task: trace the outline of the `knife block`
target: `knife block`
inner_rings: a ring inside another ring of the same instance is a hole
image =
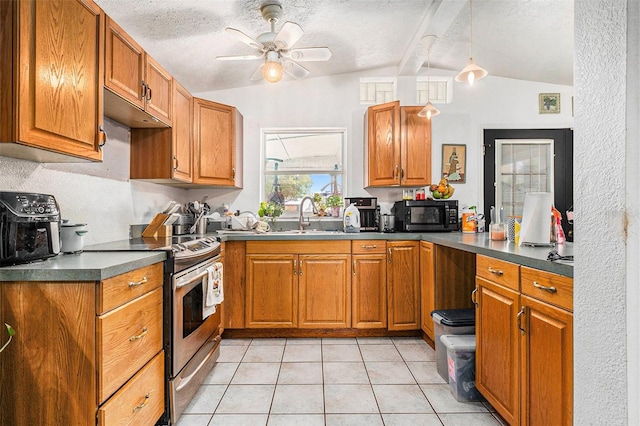
[[[165,221],[171,216],[167,214],[158,213],[152,220],[142,233],[142,237],[172,237],[172,225],[164,225]]]

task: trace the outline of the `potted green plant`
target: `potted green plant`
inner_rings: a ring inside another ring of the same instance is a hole
[[[331,214],[329,215],[336,217],[340,217],[340,209],[344,204],[343,198],[342,198],[341,194],[332,194],[327,197],[326,201],[326,205],[330,210]]]
[[[261,218],[267,217],[266,218],[273,223],[275,223],[276,218],[280,216],[284,211],[284,206],[281,204],[273,202],[261,202],[258,212],[258,216]]]

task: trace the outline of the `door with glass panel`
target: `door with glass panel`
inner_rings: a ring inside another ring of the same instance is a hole
[[[522,216],[525,193],[530,192],[550,192],[554,194],[554,205],[563,215],[562,225],[569,241],[573,241],[573,225],[568,221],[566,212],[573,209],[573,133],[571,129],[509,129],[505,130],[488,129],[484,130],[484,212],[490,212],[490,206],[503,207],[507,216]]]

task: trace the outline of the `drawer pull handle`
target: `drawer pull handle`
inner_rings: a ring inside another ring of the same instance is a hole
[[[471,294],[471,298],[472,302],[476,308],[478,306],[477,299],[477,295],[478,289],[479,288],[475,287]]]
[[[488,271],[498,276],[502,276],[504,274],[502,270],[491,268],[493,267],[488,267]]]
[[[145,275],[140,281],[134,282],[129,282],[129,286],[130,288],[134,287],[147,283],[147,278]]]
[[[353,260],[353,275],[356,276],[356,260]]]
[[[376,249],[377,247],[377,245],[373,244],[375,245],[363,245],[362,248],[365,249]]]
[[[533,281],[533,286],[538,289],[552,293],[557,293],[557,289],[555,287],[551,286],[552,287],[544,286],[535,281]]]
[[[130,342],[143,338],[148,332],[148,331],[147,327],[144,327],[141,333],[138,335],[131,336],[129,339]]]
[[[134,407],[133,412],[135,413],[136,411],[141,409],[145,407],[145,406],[148,402],[150,398],[150,394],[148,393],[147,393],[144,398],[143,402],[140,404]]]

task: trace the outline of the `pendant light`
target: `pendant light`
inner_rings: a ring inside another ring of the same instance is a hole
[[[420,117],[425,117],[430,120],[433,117],[441,113],[430,101],[430,52],[431,48],[437,37],[438,36],[432,35],[428,35],[422,38],[422,44],[426,47],[427,51],[427,103],[423,109],[417,114]]]
[[[468,82],[470,86],[477,80],[484,78],[488,73],[486,70],[476,64],[473,58],[472,53],[473,36],[472,13],[472,0],[469,0],[469,19],[470,23],[469,54],[469,62],[463,69],[454,79],[458,82]]]
[[[282,79],[283,75],[283,67],[278,53],[274,51],[269,51],[266,56],[265,63],[262,68],[262,74],[264,79],[270,83],[274,83],[278,82]]]

